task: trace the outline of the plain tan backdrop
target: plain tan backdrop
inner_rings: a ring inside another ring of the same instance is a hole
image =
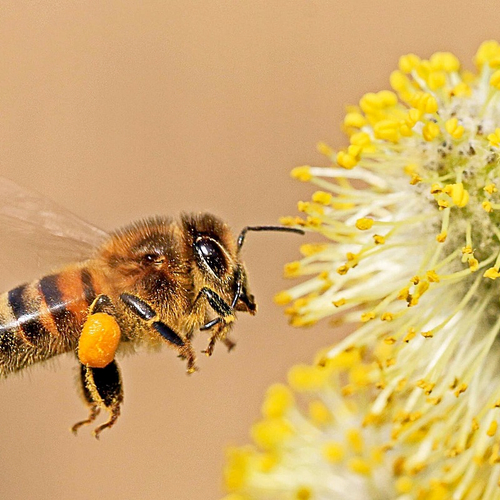
[[[396,67],[398,56],[411,51],[427,57],[436,50],[453,50],[468,66],[481,40],[499,37],[500,16],[497,1],[330,1],[324,0],[128,1],[1,0],[0,7],[0,173],[37,190],[107,231],[141,216],[203,210],[219,214],[237,230],[246,224],[275,223],[281,215],[296,213],[295,202],[308,196],[312,189],[289,178],[289,170],[298,164],[324,162],[314,149],[320,139],[339,146],[345,143],[339,128],[345,104],[355,103],[364,92],[387,88],[390,71]],[[283,264],[298,257],[298,239],[291,235],[249,235],[245,255],[260,310],[255,318],[241,316],[235,329],[238,348],[228,355],[220,345],[212,359],[200,359],[201,371],[189,378],[171,351],[124,358],[121,363],[125,389],[124,411],[116,426],[96,442],[84,428],[76,439],[68,428],[87,413],[75,391],[75,363],[71,356],[60,359],[55,368],[38,367],[0,383],[0,499],[144,499],[211,500],[220,498],[224,447],[229,443],[246,444],[251,423],[258,417],[262,396],[269,383],[285,379],[287,368],[294,363],[311,361],[314,352],[341,334],[325,324],[305,330],[291,329],[271,297],[286,284],[281,278]]]

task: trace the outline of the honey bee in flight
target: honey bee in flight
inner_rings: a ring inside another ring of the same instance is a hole
[[[9,244],[17,256],[28,253],[41,264],[46,261],[58,270],[31,282],[20,285],[0,295],[0,378],[62,353],[75,352],[79,362],[82,394],[91,411],[88,418],[74,425],[72,430],[93,422],[102,408],[109,410],[109,419],[93,431],[97,438],[103,429],[111,427],[119,416],[123,395],[120,373],[115,357],[116,352],[142,343],[155,347],[166,344],[186,361],[188,374],[196,370],[196,357],[191,341],[197,329],[211,332],[205,354],[211,355],[217,341],[222,341],[230,350],[235,344],[228,336],[236,311],[256,314],[256,303],[249,290],[246,270],[239,254],[248,231],[287,231],[304,234],[300,229],[278,226],[250,226],[243,229],[237,239],[223,221],[210,214],[183,214],[178,221],[167,217],[156,217],[134,223],[110,235],[93,227],[40,196],[24,189],[5,179],[0,179],[0,231],[8,236],[2,239],[5,252]],[[74,263],[60,265],[70,254]]]

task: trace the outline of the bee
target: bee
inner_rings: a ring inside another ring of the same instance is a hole
[[[21,242],[27,246],[17,249],[16,256],[30,251],[40,266],[45,258],[53,268],[56,260],[65,260],[68,253],[74,256],[74,261],[38,279],[18,286],[0,295],[0,378],[63,353],[74,352],[79,364],[79,382],[84,400],[89,408],[89,416],[72,427],[74,433],[82,426],[94,422],[102,408],[109,412],[108,420],[94,429],[95,437],[114,424],[119,416],[123,395],[120,371],[116,359],[116,353],[144,344],[155,347],[166,345],[186,362],[188,374],[196,371],[196,355],[191,341],[197,330],[210,332],[205,354],[211,355],[218,340],[231,350],[235,344],[228,335],[238,311],[255,315],[257,306],[248,284],[247,272],[241,258],[241,249],[248,231],[286,231],[304,234],[302,230],[283,226],[247,226],[235,237],[226,223],[209,213],[182,214],[179,219],[155,217],[133,223],[109,235],[86,223],[40,196],[24,189],[5,179],[0,179],[0,228],[7,236],[2,242]]]

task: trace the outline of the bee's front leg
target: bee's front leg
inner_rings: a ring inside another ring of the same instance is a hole
[[[149,304],[137,296],[130,294],[124,293],[119,296],[123,303],[127,306],[129,310],[155,330],[171,345],[177,349],[181,358],[187,360],[187,369],[188,373],[193,373],[197,369],[195,365],[196,356],[188,335],[184,340],[165,323],[161,321],[158,315]]]
[[[236,343],[226,337],[235,319],[234,310],[234,305],[230,305],[215,292],[207,287],[203,287],[200,291],[196,299],[195,304],[201,297],[205,297],[212,308],[219,316],[202,326],[199,330],[211,330],[211,334],[207,348],[203,352],[208,356],[212,355],[216,342],[220,340],[226,345],[229,351],[234,348]]]
[[[120,406],[123,400],[123,393],[120,373],[116,361],[113,361],[103,368],[94,368],[81,364],[80,367],[80,379],[82,386],[83,395],[90,408],[90,413],[87,419],[77,423],[71,428],[75,434],[81,426],[89,424],[95,420],[99,413],[101,408],[104,408],[110,412],[110,416],[107,422],[95,428],[93,434],[97,439],[104,429],[112,427],[120,414]]]

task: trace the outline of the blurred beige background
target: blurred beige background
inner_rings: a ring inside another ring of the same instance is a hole
[[[323,161],[314,148],[318,140],[344,145],[339,125],[345,104],[354,103],[365,92],[387,88],[390,71],[396,67],[398,56],[411,51],[427,57],[436,50],[453,50],[468,66],[480,41],[500,36],[498,1],[328,1],[324,0],[224,1],[43,1],[3,0],[0,5],[0,173],[39,191],[93,223],[109,230],[142,216],[200,210],[217,212],[237,230],[246,224],[275,223],[281,214],[295,214],[295,202],[308,196],[312,189],[289,178],[292,166]],[[125,358],[121,363],[125,388],[123,414],[115,428],[96,442],[84,428],[76,439],[69,433],[69,426],[87,414],[75,391],[75,363],[71,357],[60,359],[56,369],[40,367],[0,383],[0,499],[139,499],[208,500],[220,498],[224,447],[229,443],[246,444],[251,423],[257,418],[264,389],[274,381],[284,380],[289,365],[310,361],[315,351],[340,335],[325,324],[306,330],[292,330],[271,297],[288,283],[281,280],[282,264],[297,257],[298,240],[293,235],[249,235],[245,255],[260,310],[255,319],[241,315],[234,332],[239,346],[229,356],[220,345],[212,359],[200,359],[201,371],[190,378],[171,351]]]

